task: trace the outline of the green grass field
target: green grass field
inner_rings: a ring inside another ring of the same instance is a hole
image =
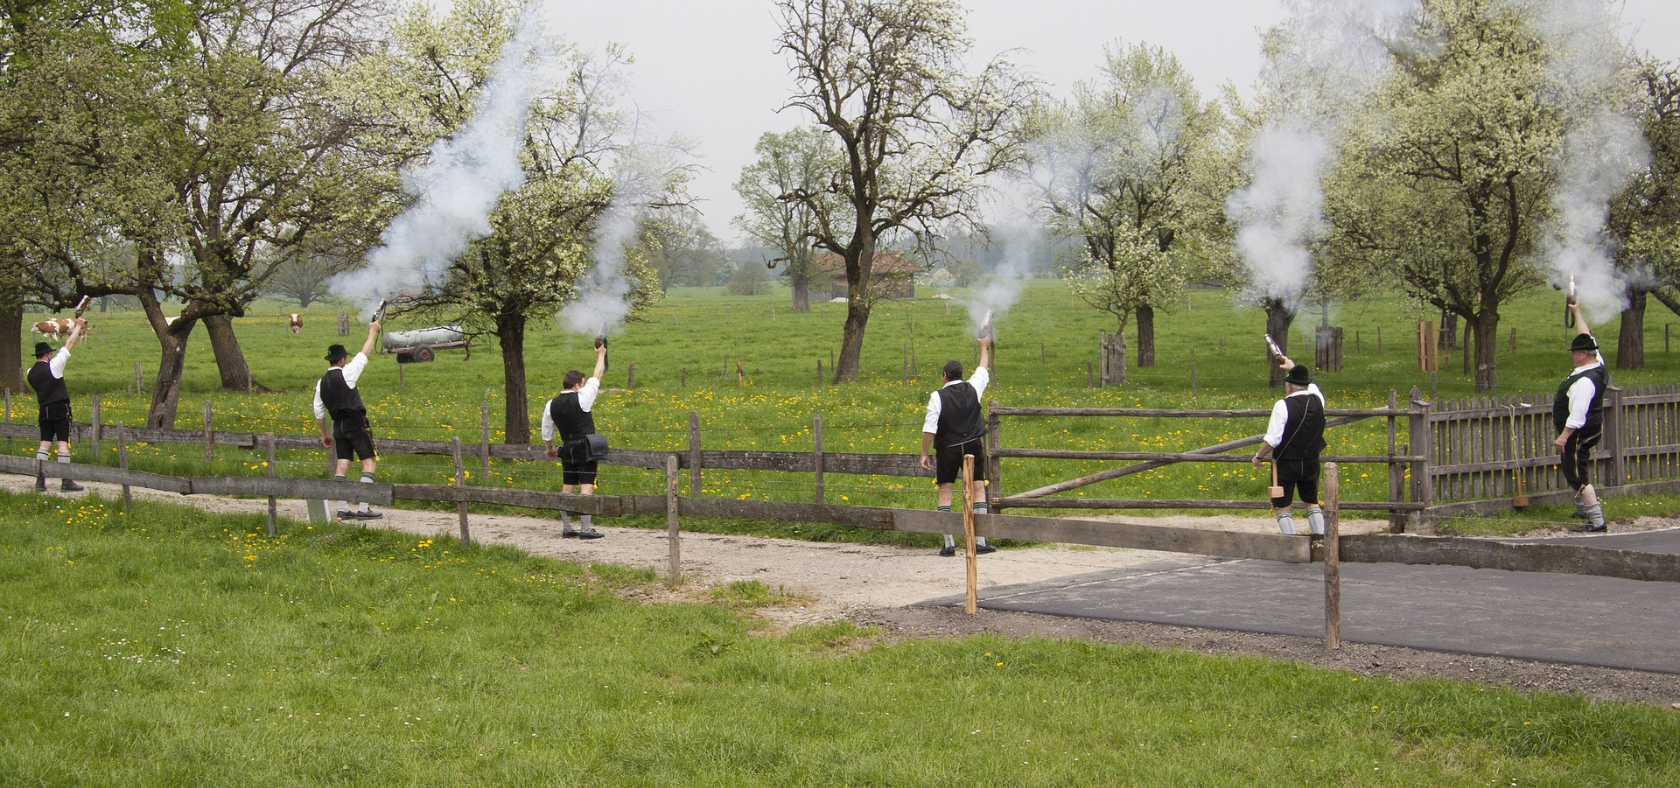
[[[187,507],[141,502],[125,517],[118,501],[0,494],[0,591],[6,600],[0,631],[0,786],[913,785],[1022,785],[1668,786],[1680,782],[1680,714],[1663,708],[1496,690],[1444,681],[1393,682],[1254,658],[1220,658],[1064,641],[979,638],[885,643],[845,623],[776,631],[764,627],[751,611],[781,598],[777,590],[745,582],[681,604],[637,604],[614,592],[655,582],[651,572],[558,563],[512,551],[381,531],[287,523],[278,539],[264,536],[261,516],[211,516]]]
[[[879,304],[868,330],[861,382],[838,387],[818,382],[817,363],[830,370],[846,307],[822,302],[805,314],[789,312],[786,292],[740,298],[709,289],[677,291],[613,337],[612,363],[596,422],[618,447],[657,450],[686,449],[688,412],[700,413],[706,448],[809,450],[813,415],[822,414],[827,451],[914,452],[919,443],[922,409],[946,358],[972,363],[975,349],[959,290],[953,302],[929,298]],[[1185,304],[1158,316],[1158,365],[1131,369],[1127,385],[1094,389],[1087,387],[1087,363],[1095,359],[1099,331],[1113,328],[1108,317],[1075,302],[1057,281],[1033,281],[998,326],[997,379],[985,398],[1006,405],[1211,408],[1267,407],[1277,394],[1265,385],[1262,312],[1232,303],[1224,290],[1193,290]],[[177,426],[199,428],[203,400],[210,399],[222,429],[312,434],[310,395],[327,343],[360,344],[361,328],[342,339],[334,330],[336,306],[308,309],[301,337],[284,332],[287,303],[261,302],[237,326],[255,375],[277,393],[255,395],[221,392],[208,342],[201,332],[192,341]],[[440,351],[435,363],[408,365],[400,388],[394,356],[377,355],[362,383],[380,437],[478,440],[480,402],[491,403],[493,440],[502,441],[503,394],[499,353],[486,344],[465,363],[462,351]],[[1415,365],[1415,308],[1390,297],[1338,306],[1330,319],[1346,331],[1345,371],[1317,377],[1334,408],[1385,405],[1389,390],[1432,389]],[[1186,450],[1261,432],[1264,420],[1007,419],[1001,430],[1004,445],[1071,449]],[[131,392],[136,359],[144,366],[148,386],[156,363],[156,343],[138,313],[94,314],[95,332],[73,359],[68,375],[75,395],[100,394],[106,423],[142,421],[149,397]],[[1501,325],[1500,393],[1549,393],[1568,362],[1558,295],[1548,290],[1510,304]],[[1250,499],[1261,497],[1264,473],[1242,465],[1179,465],[1083,489],[1074,494],[1095,497]],[[566,369],[592,363],[588,337],[563,333],[553,321],[538,321],[527,341],[532,423]],[[831,502],[910,507],[931,506],[931,490],[924,480],[829,476]],[[810,478],[787,474],[708,472],[702,494],[762,500],[810,500]],[[259,457],[225,449],[211,469],[192,446],[139,446],[135,467],[179,473],[260,473]],[[1005,491],[1018,491],[1101,470],[1105,463],[1010,459],[1004,466]],[[1647,326],[1648,368],[1614,375],[1620,385],[1673,381],[1680,356],[1664,353],[1667,312],[1652,310]],[[499,462],[477,483],[555,489],[557,467]],[[397,481],[443,481],[449,477],[446,459],[390,456],[381,466],[382,477]],[[1384,424],[1369,422],[1332,431],[1333,452],[1376,455],[1386,450]],[[1386,476],[1380,466],[1343,468],[1343,500],[1381,500]],[[662,490],[663,474],[611,467],[603,469],[602,492],[650,493]],[[1562,519],[1557,511],[1536,508],[1519,517],[1453,525],[1472,532],[1521,529],[1520,523]],[[1442,399],[1469,396],[1473,390],[1454,353],[1437,382]],[[319,474],[323,455],[297,453],[281,458],[283,473]],[[1301,356],[1319,316],[1311,311],[1298,317],[1290,346]],[[913,335],[917,375],[906,383],[902,373]],[[28,398],[12,403],[15,421],[33,417]],[[1674,514],[1680,507],[1660,498],[1646,513]],[[1617,326],[1597,329],[1605,345],[1613,348]],[[740,358],[747,386],[737,387],[733,363]],[[781,526],[739,526],[751,530],[789,533]],[[1517,353],[1506,345],[1512,328],[1518,333]],[[623,391],[632,363],[637,386]],[[388,329],[416,328],[398,317]]]

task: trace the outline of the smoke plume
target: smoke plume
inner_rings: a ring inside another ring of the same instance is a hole
[[[581,333],[592,333],[621,324],[629,314],[632,306],[630,296],[636,284],[626,272],[627,254],[648,215],[669,198],[671,181],[685,166],[677,160],[684,152],[680,140],[667,145],[642,146],[633,141],[617,160],[613,176],[614,199],[597,229],[594,239],[593,265],[578,284],[578,297],[559,312],[559,319],[569,330]]]
[[[1416,0],[1302,0],[1290,4],[1291,17],[1268,35],[1268,62],[1262,75],[1274,104],[1251,143],[1246,164],[1251,183],[1229,196],[1225,213],[1238,227],[1236,252],[1251,274],[1258,295],[1283,300],[1293,312],[1298,306],[1311,272],[1310,244],[1324,231],[1322,178],[1335,161],[1335,142],[1341,135],[1344,113],[1378,83],[1387,70],[1392,49],[1403,41],[1415,14]]]
[[[543,46],[545,34],[534,10],[521,17],[515,35],[504,44],[499,58],[481,92],[474,117],[450,137],[435,142],[426,163],[403,174],[404,188],[417,199],[384,230],[381,245],[368,253],[368,266],[336,277],[329,286],[333,292],[370,307],[381,298],[420,289],[439,280],[447,265],[472,241],[490,233],[489,217],[502,194],[522,186],[525,175],[518,155],[530,105],[544,87],[552,83],[554,59]]]
[[[1552,198],[1553,216],[1539,247],[1543,264],[1552,271],[1553,284],[1562,285],[1573,275],[1579,302],[1599,319],[1624,309],[1626,281],[1611,263],[1611,244],[1605,232],[1609,201],[1629,184],[1647,164],[1648,150],[1639,124],[1619,106],[1623,72],[1631,62],[1628,45],[1615,32],[1619,24],[1611,9],[1596,0],[1551,0],[1544,5],[1537,21],[1552,53],[1548,64],[1555,89],[1550,97],[1570,120],[1558,164],[1558,184]]]

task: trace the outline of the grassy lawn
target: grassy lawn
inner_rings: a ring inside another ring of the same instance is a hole
[[[813,415],[822,414],[827,451],[911,452],[919,445],[922,409],[944,359],[972,362],[974,351],[960,290],[955,303],[928,297],[878,304],[867,335],[861,383],[837,387],[818,382],[817,362],[828,372],[844,318],[844,304],[817,303],[809,313],[791,313],[785,291],[754,297],[727,296],[714,289],[679,290],[614,336],[612,363],[596,422],[618,447],[656,450],[686,449],[688,412],[700,414],[706,448],[809,450]],[[1111,319],[1075,302],[1057,281],[1033,281],[998,327],[997,379],[985,398],[1002,404],[1101,407],[1264,408],[1278,395],[1265,385],[1262,313],[1217,290],[1193,290],[1185,303],[1158,316],[1157,366],[1131,369],[1127,385],[1088,389],[1085,365],[1095,359],[1099,331],[1114,328]],[[327,343],[359,344],[361,327],[341,339],[334,330],[336,306],[306,309],[304,334],[294,337],[283,330],[290,303],[262,302],[236,324],[255,375],[275,394],[221,392],[208,341],[201,333],[191,344],[177,427],[200,428],[202,400],[212,400],[220,429],[309,434],[315,430],[308,403]],[[505,402],[498,351],[490,344],[477,348],[470,363],[459,350],[440,351],[437,362],[407,366],[401,387],[393,356],[377,355],[362,383],[377,435],[394,438],[479,440],[479,402],[490,402],[493,440],[501,441]],[[1380,406],[1394,388],[1404,397],[1414,385],[1428,395],[1433,383],[1415,364],[1416,307],[1389,296],[1335,306],[1330,321],[1346,329],[1345,371],[1317,376],[1334,407]],[[1065,419],[1005,419],[1003,445],[1075,449],[1186,450],[1262,432],[1264,419],[1223,420]],[[148,397],[131,392],[134,361],[155,373],[156,343],[138,313],[94,314],[95,335],[78,350],[68,374],[74,395],[100,394],[108,423],[143,421]],[[1548,290],[1510,303],[1501,322],[1500,394],[1551,392],[1567,362],[1558,295]],[[1069,497],[1258,499],[1268,481],[1248,465],[1179,465],[1084,488]],[[556,390],[563,371],[592,362],[588,337],[565,334],[551,321],[536,321],[526,345],[532,415]],[[925,480],[828,476],[829,502],[931,508],[932,490]],[[224,448],[210,467],[193,446],[136,446],[135,467],[173,473],[258,473],[256,453]],[[810,500],[810,478],[794,474],[710,471],[701,494],[761,500]],[[1006,494],[1109,468],[1110,463],[1009,459],[1003,468]],[[1680,356],[1664,353],[1667,312],[1653,309],[1647,325],[1648,368],[1614,374],[1619,385],[1668,382],[1680,375]],[[475,471],[471,483],[557,489],[558,469],[550,464],[497,463],[487,479]],[[1350,455],[1386,452],[1386,424],[1369,421],[1331,431],[1331,451]],[[448,459],[392,456],[381,463],[381,478],[403,482],[446,481]],[[1563,509],[1533,510],[1518,516],[1450,521],[1461,532],[1496,533],[1567,518]],[[601,492],[654,494],[663,490],[663,473],[606,467]],[[1343,500],[1379,500],[1387,478],[1380,465],[1343,468]],[[1472,386],[1455,351],[1436,380],[1442,399],[1471,396]],[[321,474],[323,454],[299,452],[280,457],[282,473]],[[1304,358],[1317,311],[1298,317],[1289,346]],[[1640,514],[1680,515],[1680,501],[1666,497],[1637,507]],[[32,420],[33,401],[14,397],[12,419]],[[1604,345],[1614,348],[1616,324],[1597,327]],[[917,375],[904,381],[904,361],[913,344]],[[748,379],[738,388],[733,361],[739,358]],[[1607,509],[1613,518],[1635,511],[1616,502]],[[417,327],[395,317],[391,331]],[[633,363],[636,387],[623,390]],[[1508,347],[1511,329],[1517,332],[1517,352]]]
[[[463,548],[449,539],[288,523],[278,539],[264,537],[262,517],[209,515],[185,507],[142,502],[126,517],[112,500],[0,495],[0,704],[0,786],[537,785],[1223,785],[1478,786],[1673,785],[1680,781],[1680,714],[1659,708],[1494,690],[1442,681],[1396,683],[1258,659],[1219,658],[1072,642],[978,638],[884,644],[846,623],[772,632],[751,611],[781,598],[775,590],[745,582],[690,603],[644,605],[621,600],[615,590],[655,582],[651,572],[559,563],[500,548]]]

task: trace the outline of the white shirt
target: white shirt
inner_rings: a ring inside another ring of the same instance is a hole
[[[1311,395],[1319,399],[1322,407],[1324,403],[1324,397],[1316,384],[1309,383],[1306,389],[1292,393],[1277,401],[1272,410],[1267,430],[1263,438],[1266,444],[1270,446],[1275,450],[1281,443],[1287,418],[1287,408],[1285,402],[1287,398]]]
[[[54,356],[49,361],[49,369],[53,377],[59,379],[63,379],[65,367],[70,356],[70,351],[66,348],[60,348]]]
[[[942,403],[937,391],[931,393],[922,432],[932,434],[937,433],[937,426],[942,410]],[[989,382],[989,372],[987,368],[982,366],[976,370],[967,382],[975,388],[977,401],[980,401]],[[962,381],[948,381],[942,388],[957,384]]]
[[[359,377],[367,365],[369,360],[365,354],[358,352],[343,368],[343,376],[347,386],[352,389],[356,388]],[[328,416],[321,395],[319,379],[315,388],[313,403],[313,411],[317,419],[324,419]]]
[[[1565,425],[1565,429],[1578,429],[1584,426],[1591,401],[1596,392],[1595,384],[1589,377],[1582,377],[1570,386],[1566,393],[1568,404],[1568,413]],[[1603,365],[1602,355],[1595,351],[1595,361],[1575,368],[1571,374],[1578,374]]]
[[[578,403],[581,410],[585,412],[591,412],[592,406],[598,395],[600,383],[599,378],[591,377],[578,390]],[[546,444],[554,439],[556,427],[552,417],[552,409],[555,397],[545,403],[542,413],[541,432],[542,439]]]

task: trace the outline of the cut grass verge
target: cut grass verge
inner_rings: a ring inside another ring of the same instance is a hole
[[[267,538],[262,516],[212,515],[181,506],[140,501],[128,516],[110,499],[0,495],[0,592],[7,601],[0,629],[0,785],[60,786],[477,785],[1418,785],[1672,785],[1680,780],[1680,714],[1659,708],[1490,689],[1444,681],[1396,683],[1254,658],[1219,658],[1077,642],[983,637],[855,647],[870,634],[842,621],[768,636],[737,608],[775,602],[776,591],[749,583],[720,589],[724,604],[635,604],[614,592],[655,582],[654,572],[560,563],[497,546],[465,548],[449,538],[286,522],[283,536]]]

